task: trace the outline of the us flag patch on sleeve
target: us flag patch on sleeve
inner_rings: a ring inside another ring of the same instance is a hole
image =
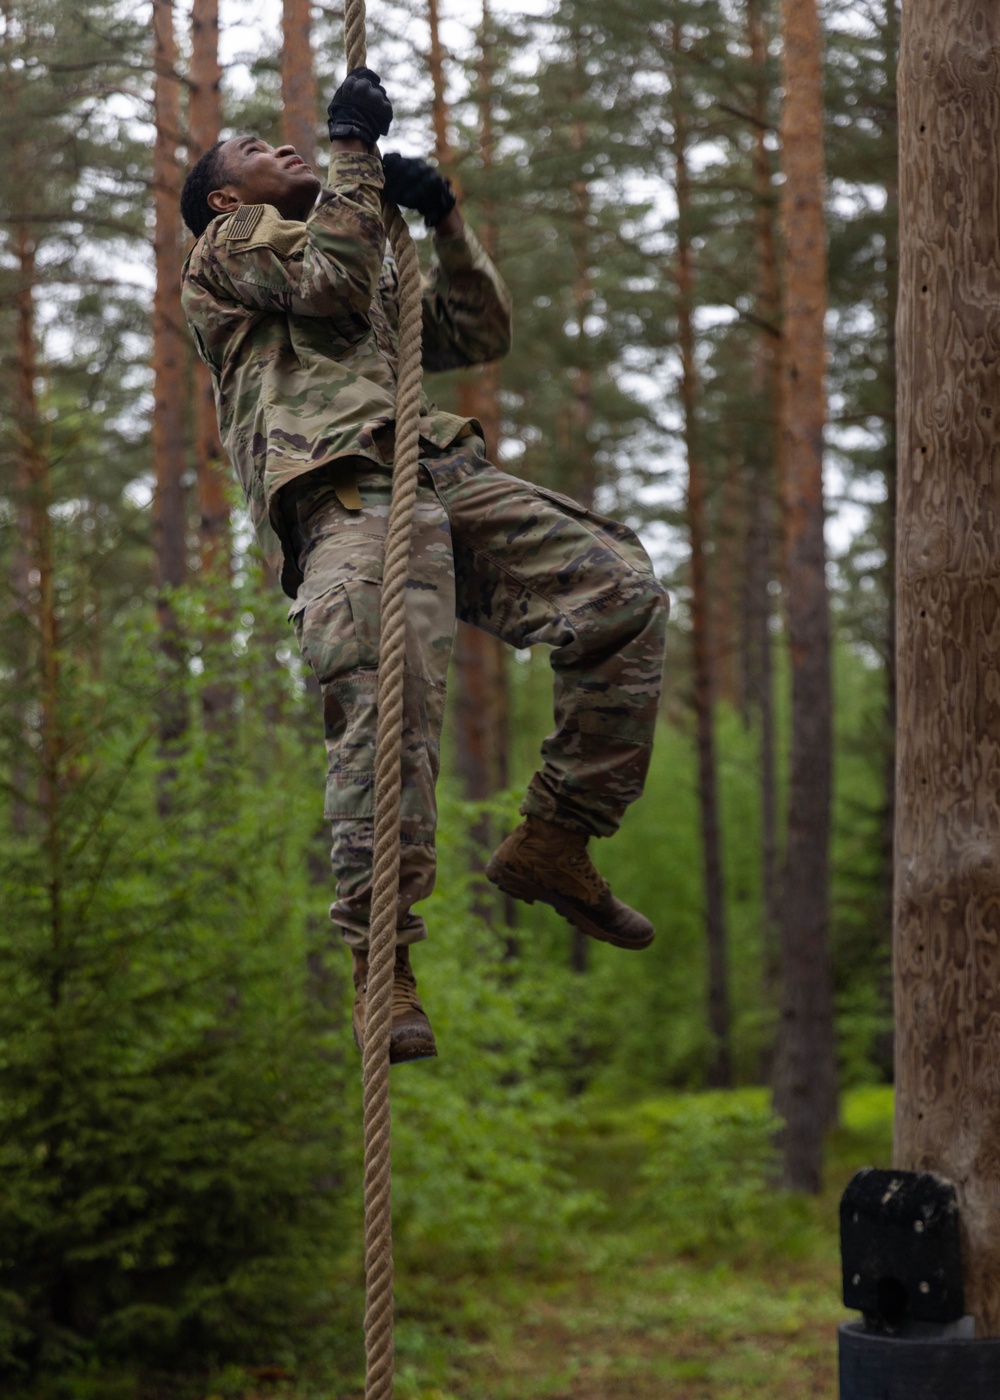
[[[307,225],[300,221],[283,219],[277,209],[267,204],[240,206],[223,225],[221,239],[241,254],[265,247],[285,259],[295,256],[307,243]]]
[[[263,204],[243,205],[234,212],[226,223],[223,235],[226,241],[230,243],[247,241],[254,233],[264,213],[267,206]]]

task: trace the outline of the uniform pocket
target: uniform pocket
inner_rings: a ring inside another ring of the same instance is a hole
[[[289,612],[301,652],[322,685],[358,670],[376,669],[378,663],[381,585],[378,580],[358,577],[340,581],[316,597],[298,598]]]

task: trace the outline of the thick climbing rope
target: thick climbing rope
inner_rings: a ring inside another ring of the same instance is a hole
[[[363,1066],[364,1186],[366,1301],[365,1320],[366,1400],[392,1400],[394,1368],[389,1055],[400,859],[401,762],[406,634],[405,604],[411,531],[418,482],[421,373],[422,294],[417,252],[404,219],[397,207],[386,202],[383,211],[399,277],[399,339],[393,484],[386,542],[382,591],[376,748],[373,884]],[[366,63],[365,0],[347,0],[345,11],[345,42],[348,72]]]

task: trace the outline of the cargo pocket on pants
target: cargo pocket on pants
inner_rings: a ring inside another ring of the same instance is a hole
[[[301,652],[321,684],[360,669],[375,669],[378,664],[380,599],[381,585],[379,580],[368,578],[353,578],[340,581],[317,596],[296,599],[288,615],[293,625]]]
[[[325,811],[326,817],[356,820],[372,818],[377,702],[377,675],[381,581],[371,578],[352,578],[338,582],[318,596],[297,600],[289,614],[303,655],[319,681],[323,698],[324,727],[328,764]]]

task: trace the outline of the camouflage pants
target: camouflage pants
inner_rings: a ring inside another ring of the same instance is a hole
[[[486,460],[479,438],[469,437],[445,452],[433,451],[422,459],[410,559],[403,747],[402,846],[398,924],[399,943],[413,943],[426,936],[426,925],[410,906],[430,894],[434,884],[435,792],[448,667],[456,615],[521,649],[540,643],[552,646],[556,729],[542,743],[542,765],[532,779],[521,810],[594,835],[610,835],[643,788],[660,693],[667,601],[641,545],[627,527],[592,514],[567,498],[504,474]],[[282,501],[304,580],[290,614],[300,647],[322,688],[328,767],[325,812],[332,823],[337,897],[330,914],[351,947],[366,948],[370,894],[380,593],[391,474],[373,463],[358,475],[363,509],[347,511],[319,472]]]

